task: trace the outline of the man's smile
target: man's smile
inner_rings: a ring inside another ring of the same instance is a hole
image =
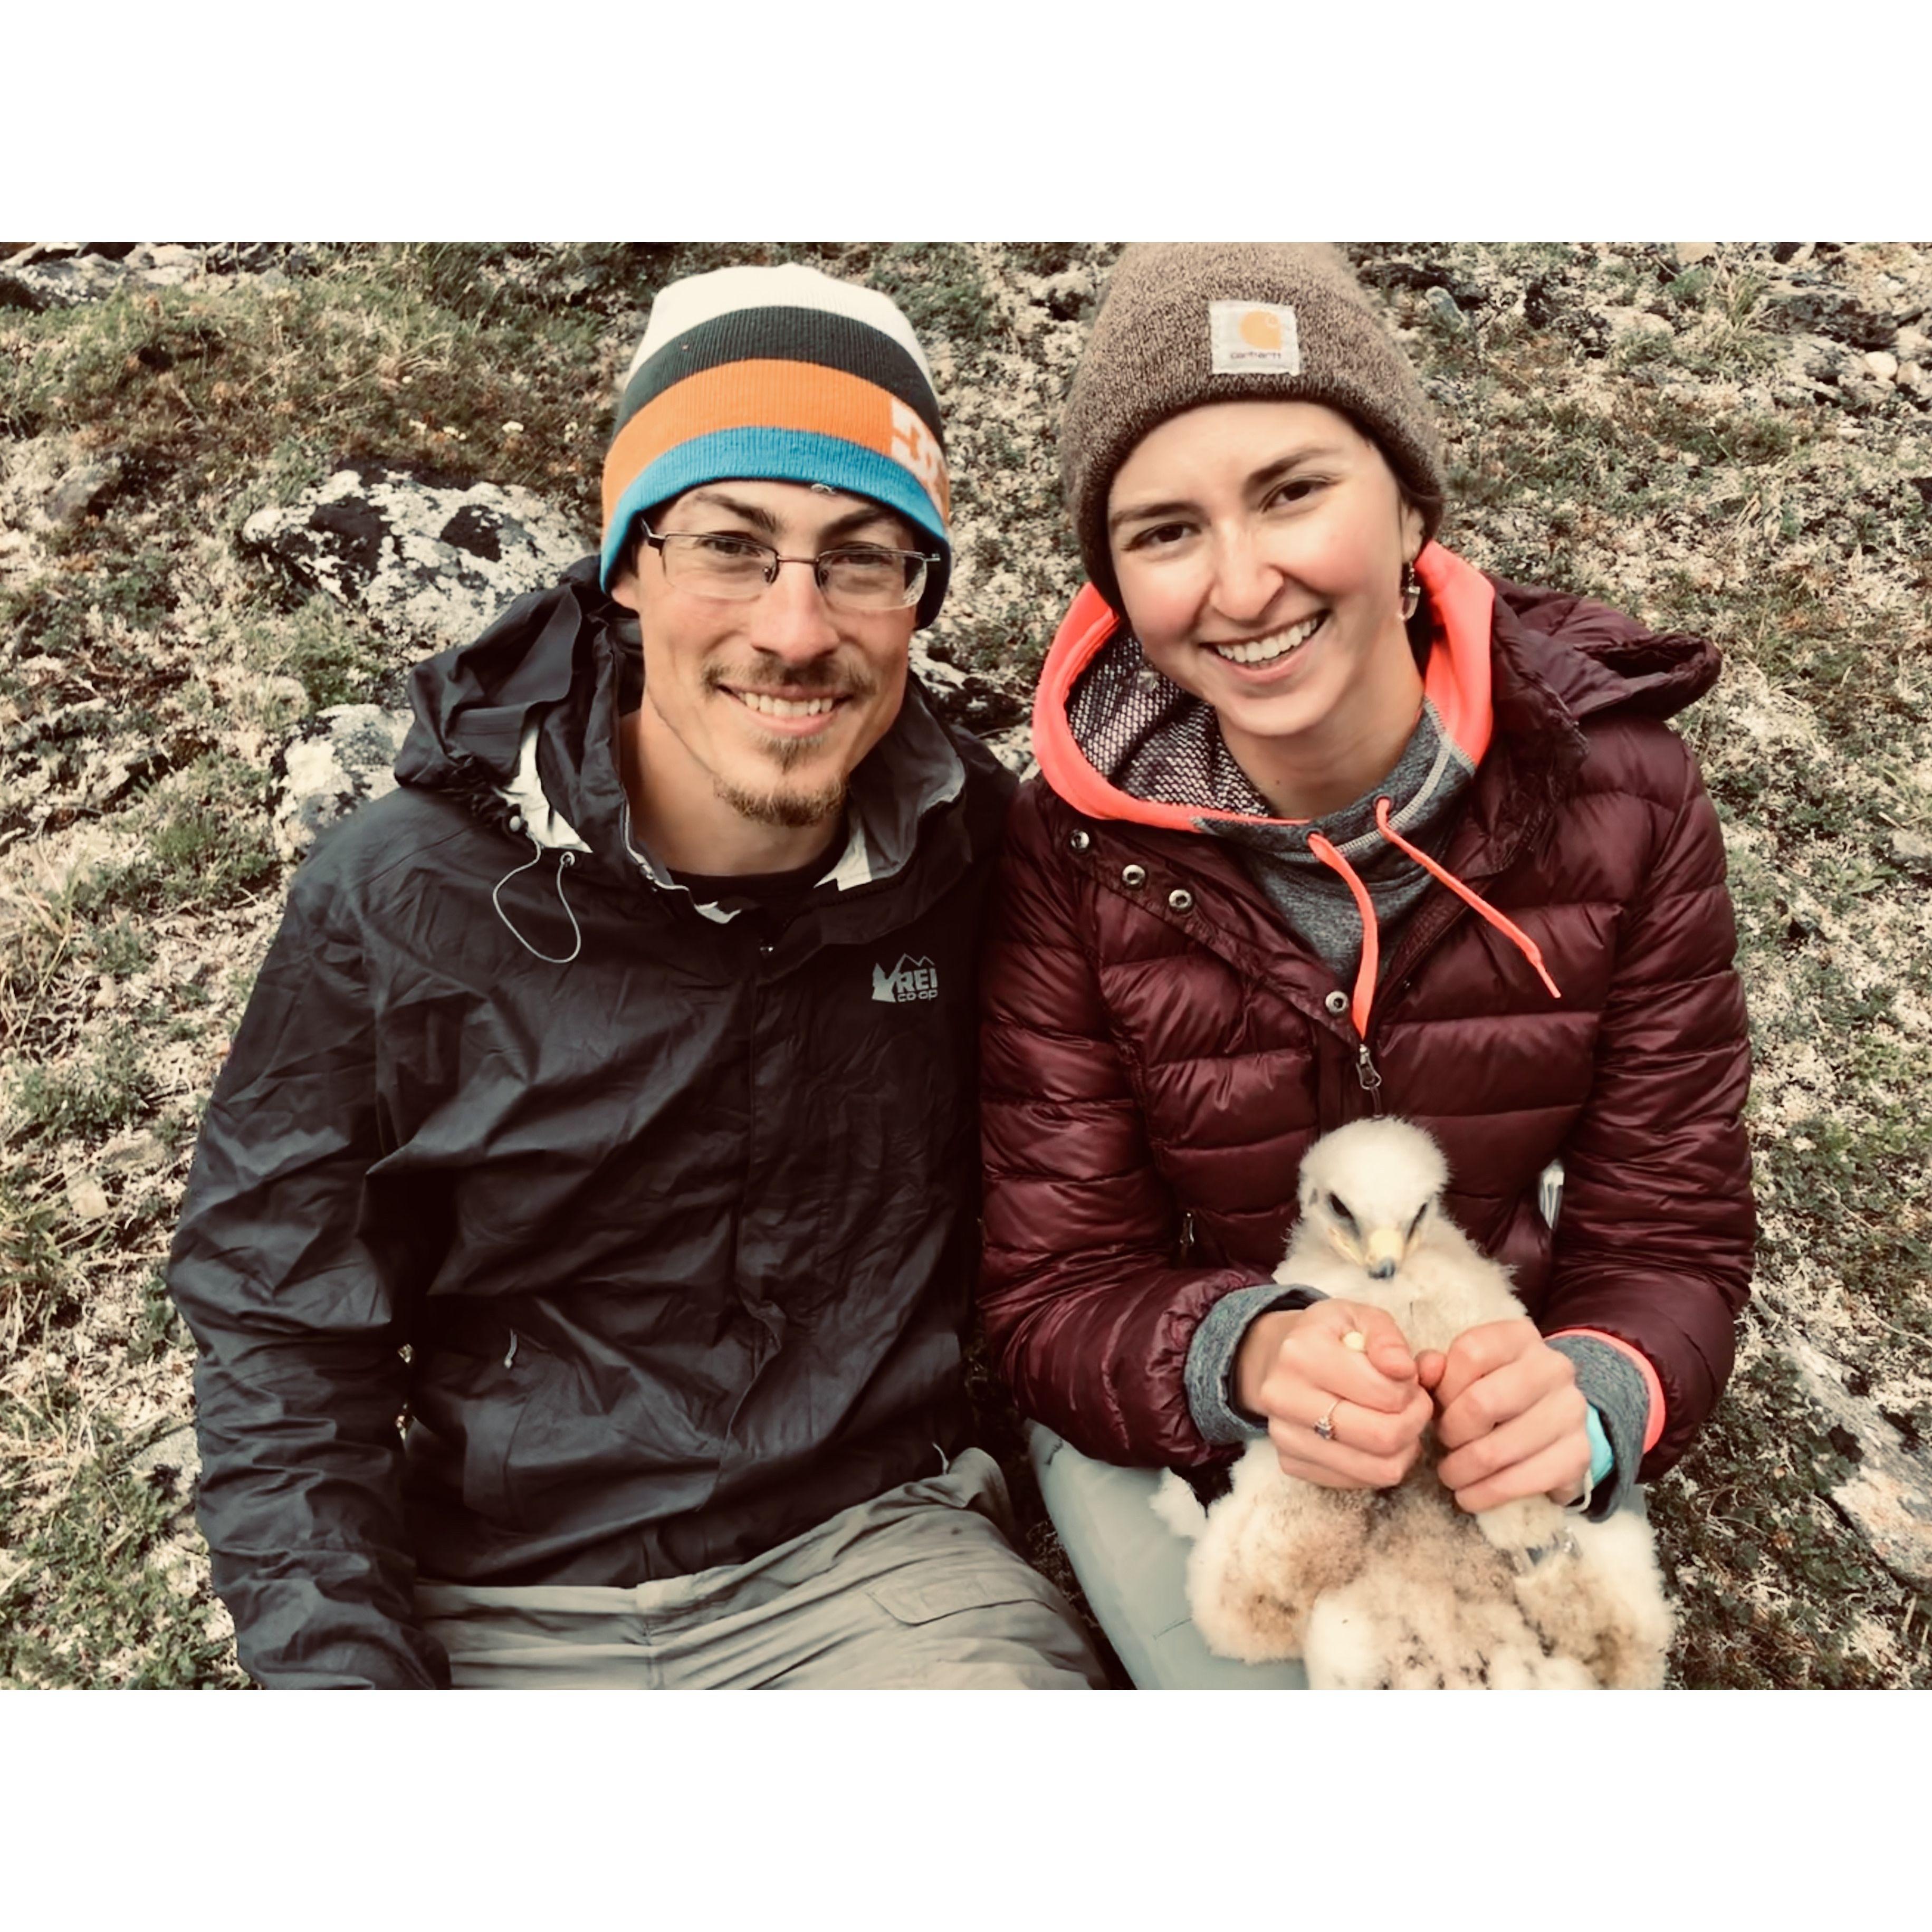
[[[754,688],[741,688],[725,685],[717,687],[720,693],[755,718],[759,731],[766,735],[797,740],[817,736],[828,731],[836,715],[851,701],[850,693],[800,692],[790,695]]]

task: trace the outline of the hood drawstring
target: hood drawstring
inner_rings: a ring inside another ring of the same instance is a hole
[[[572,929],[574,943],[569,955],[554,956],[542,952],[519,932],[502,908],[499,895],[511,879],[539,864],[545,848],[532,836],[534,853],[532,860],[511,869],[491,890],[492,904],[506,928],[532,956],[545,963],[562,965],[573,962],[581,951],[582,933],[563,890],[563,869],[574,864],[574,854],[568,850],[560,850],[555,881],[556,893]]]
[[[1376,825],[1384,837],[1517,946],[1553,998],[1562,998],[1562,993],[1547,969],[1539,948],[1520,928],[1441,865],[1394,830],[1390,818],[1390,800],[1378,796],[1375,806]],[[1379,969],[1379,931],[1367,887],[1336,847],[1322,834],[1312,832],[1308,837],[1309,850],[1344,879],[1356,904],[1363,925],[1363,944],[1351,1008],[1358,1033],[1365,1039]]]
[[[1358,1034],[1366,1040],[1370,1012],[1379,968],[1378,926],[1370,897],[1364,883],[1332,842],[1318,832],[1308,836],[1308,848],[1318,858],[1340,874],[1354,898],[1363,929],[1361,956],[1353,995],[1352,1016]]]

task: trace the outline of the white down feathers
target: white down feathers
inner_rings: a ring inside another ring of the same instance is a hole
[[[1176,1532],[1197,1538],[1186,1569],[1189,1606],[1211,1650],[1250,1663],[1301,1656],[1314,1687],[1647,1688],[1660,1684],[1672,1626],[1647,1522],[1630,1510],[1593,1524],[1538,1496],[1471,1516],[1436,1479],[1432,1442],[1400,1487],[1384,1492],[1330,1490],[1283,1474],[1270,1442],[1262,1438],[1234,1466],[1232,1490],[1204,1514],[1184,1483],[1169,1472],[1154,1501],[1156,1514]],[[1299,1220],[1276,1279],[1388,1310],[1414,1353],[1447,1348],[1467,1328],[1523,1315],[1503,1270],[1478,1252],[1441,1210],[1447,1167],[1432,1139],[1411,1123],[1387,1119],[1358,1122],[1325,1136],[1309,1150],[1300,1171]]]

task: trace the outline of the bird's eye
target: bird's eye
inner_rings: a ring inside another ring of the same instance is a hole
[[[1328,1196],[1328,1205],[1330,1210],[1334,1216],[1352,1226],[1354,1223],[1354,1216],[1338,1196],[1331,1192]]]

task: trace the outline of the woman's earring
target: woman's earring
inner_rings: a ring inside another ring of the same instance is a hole
[[[1421,596],[1421,586],[1412,562],[1406,561],[1402,568],[1401,582],[1401,616],[1406,622],[1413,617],[1419,607]]]

